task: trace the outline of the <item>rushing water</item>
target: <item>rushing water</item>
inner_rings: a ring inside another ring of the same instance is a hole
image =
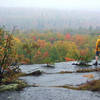
[[[55,72],[66,71],[75,71],[80,68],[79,67],[71,64],[73,63],[71,62],[63,62],[61,63],[57,63],[55,64],[55,68],[50,68],[44,67],[43,68],[44,64],[24,65],[20,66],[20,67],[22,70],[22,72],[29,73],[38,70],[42,70],[40,71],[47,72],[39,76],[34,76],[20,77],[20,79],[22,79],[28,83],[29,84],[36,84],[40,86],[38,87],[28,87],[24,89],[21,91],[8,91],[1,93],[0,94],[0,100],[100,100],[100,92],[83,91],[67,89],[65,88],[57,88],[53,86],[62,86],[67,84],[68,85],[76,85],[84,83],[87,81],[91,80],[82,76],[90,73],[74,73],[58,74]],[[100,72],[90,72],[94,75],[94,79],[99,79],[100,77]],[[92,67],[94,67],[93,65]]]

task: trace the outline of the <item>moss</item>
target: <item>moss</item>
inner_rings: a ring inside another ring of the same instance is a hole
[[[10,90],[16,90],[18,88],[18,84],[11,84],[7,85],[1,85],[0,88],[0,92]]]
[[[28,86],[28,84],[21,80],[16,80],[11,83],[9,84],[4,84],[0,86],[0,92],[14,90],[20,90]]]
[[[18,90],[28,86],[27,83],[23,82],[25,81],[19,80],[17,79],[21,76],[24,76],[26,74],[24,73],[17,73],[15,74],[11,75],[13,76],[10,75],[9,77],[5,75],[4,74],[4,79],[3,77],[2,81],[0,85],[0,92],[8,90]]]
[[[18,86],[16,90],[20,90],[28,86],[28,84],[21,80],[17,80],[15,81],[18,85]]]

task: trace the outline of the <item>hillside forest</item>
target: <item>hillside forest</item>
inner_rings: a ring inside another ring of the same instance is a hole
[[[2,65],[5,61],[7,64],[7,61],[11,60],[10,64],[14,63],[27,64],[33,64],[50,63],[61,62],[73,60],[75,61],[79,61],[86,62],[86,63],[94,59],[95,55],[95,48],[96,40],[98,37],[98,35],[88,34],[72,34],[68,33],[64,34],[56,32],[56,33],[51,32],[49,31],[46,33],[40,33],[36,32],[26,33],[26,34],[21,32],[21,31],[17,33],[17,31],[12,33],[4,30],[6,29],[1,28],[0,31],[0,61]],[[7,58],[4,58],[5,57]]]

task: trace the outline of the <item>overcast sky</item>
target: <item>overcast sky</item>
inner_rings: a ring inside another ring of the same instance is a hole
[[[32,7],[47,8],[52,8],[67,9],[80,9],[81,7],[81,9],[96,10],[100,10],[100,0],[0,0],[0,7]]]

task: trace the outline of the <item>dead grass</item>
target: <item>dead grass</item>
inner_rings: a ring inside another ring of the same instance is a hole
[[[100,91],[100,80],[92,80],[94,81],[87,82],[87,83],[76,86],[64,85],[66,86],[54,86],[57,87],[66,88],[74,90],[85,90],[96,91]]]
[[[91,81],[79,86],[78,89],[81,90],[87,90],[96,91],[100,91],[100,80],[94,80],[92,81]]]
[[[84,72],[89,72],[100,71],[100,68],[93,68],[95,69],[90,68],[86,68],[84,69],[80,69],[75,72],[81,73]]]

